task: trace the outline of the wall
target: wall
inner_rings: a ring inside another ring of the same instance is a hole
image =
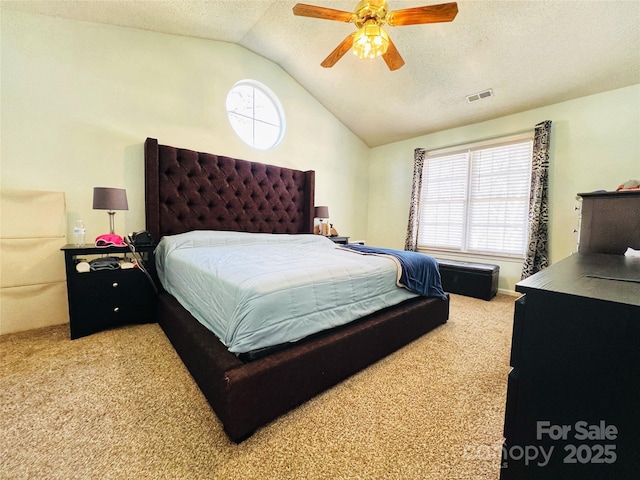
[[[123,233],[144,228],[143,141],[148,136],[158,138],[161,143],[301,169],[316,169],[316,204],[330,206],[331,219],[340,233],[373,245],[403,248],[406,230],[414,148],[434,149],[526,130],[543,120],[552,119],[550,260],[558,261],[575,251],[576,237],[571,230],[578,226],[575,193],[600,189],[612,189],[627,179],[640,178],[640,85],[553,105],[490,121],[434,133],[370,150],[277,65],[241,47],[230,44],[12,12],[2,10],[1,27],[2,106],[0,129],[0,187],[65,192],[69,226],[79,217],[84,218],[90,239],[109,228],[106,212],[91,210],[92,186],[126,187],[131,210],[116,214],[116,232]],[[227,92],[236,81],[249,77],[267,84],[281,99],[287,116],[287,133],[281,145],[268,152],[253,150],[238,139],[227,121],[224,105]],[[520,263],[498,262],[501,266],[501,289],[511,291],[520,274]]]
[[[116,213],[116,232],[122,234],[144,228],[143,143],[146,137],[156,137],[160,143],[305,170],[316,169],[316,203],[330,206],[331,220],[340,231],[359,238],[366,235],[367,182],[358,181],[367,171],[368,147],[277,65],[237,45],[7,11],[2,11],[1,26],[2,107],[1,118],[1,187],[9,188],[61,191],[66,194],[69,230],[77,218],[85,220],[88,240],[108,230],[107,212],[92,210],[92,187],[97,186],[126,187],[130,210]],[[225,96],[236,81],[251,78],[265,83],[279,96],[286,114],[287,132],[283,141],[272,151],[264,152],[247,147],[233,132],[226,117]]]
[[[559,261],[576,251],[577,237],[573,231],[579,224],[576,194],[600,189],[615,190],[618,185],[629,179],[640,179],[640,84],[625,88],[544,107],[489,121],[435,133],[372,149],[370,156],[369,185],[369,217],[367,239],[369,243],[392,248],[403,248],[408,219],[408,204],[410,199],[413,164],[413,152],[415,148],[436,149],[509,134],[531,129],[542,120],[553,120],[550,159],[550,222],[549,229],[551,262]],[[512,291],[520,277],[522,262],[491,261],[501,266],[500,289]]]

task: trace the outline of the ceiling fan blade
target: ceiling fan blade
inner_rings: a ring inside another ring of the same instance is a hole
[[[399,52],[391,40],[389,38],[389,44],[386,53],[382,55],[383,58],[389,69],[392,71],[396,70],[402,67],[405,63]]]
[[[354,32],[343,40],[325,59],[320,65],[325,68],[329,68],[333,66],[347,52],[352,48],[354,39],[356,32]]]
[[[458,12],[457,3],[453,2],[443,4],[411,8],[389,12],[386,18],[388,25],[395,26],[422,24],[444,22],[450,22],[454,19]]]
[[[346,22],[350,22],[352,18],[352,13],[344,11],[322,7],[298,3],[293,8],[294,15],[338,21]]]

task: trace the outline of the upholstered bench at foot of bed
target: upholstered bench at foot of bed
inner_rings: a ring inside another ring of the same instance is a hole
[[[449,312],[449,301],[436,298],[417,297],[393,308],[386,309],[339,328],[300,342],[287,349],[249,363],[244,363],[226,349],[213,334],[182,309],[175,299],[165,292],[159,296],[158,321],[219,418],[230,439],[238,443],[251,435],[256,429],[387,355],[393,352],[447,321]]]
[[[442,288],[447,292],[478,298],[486,300],[490,300],[497,294],[499,275],[499,266],[495,265],[440,259],[436,259],[439,265],[442,284]]]

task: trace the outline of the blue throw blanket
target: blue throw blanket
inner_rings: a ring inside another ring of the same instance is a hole
[[[342,247],[364,254],[383,255],[390,255],[397,259],[401,267],[400,283],[409,290],[413,292],[424,296],[446,298],[446,295],[442,288],[441,279],[438,264],[434,258],[424,254],[416,252],[383,248],[354,244],[347,244]]]

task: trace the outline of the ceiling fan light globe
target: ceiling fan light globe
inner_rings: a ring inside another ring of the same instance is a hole
[[[386,54],[389,44],[389,38],[387,33],[374,21],[368,21],[363,27],[359,29],[354,38],[353,46],[352,50],[355,55],[362,59],[373,58]]]

